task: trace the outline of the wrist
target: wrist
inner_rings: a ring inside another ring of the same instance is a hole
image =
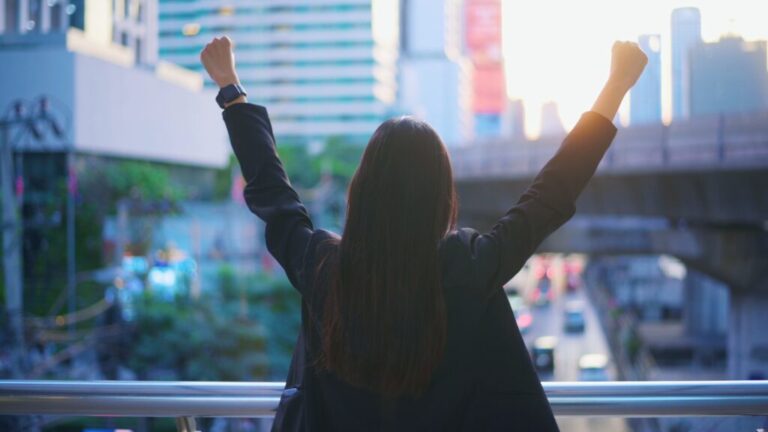
[[[614,92],[624,95],[630,91],[632,84],[626,81],[619,78],[610,77],[606,83],[605,88]]]
[[[226,87],[230,85],[241,85],[239,79],[236,75],[230,75],[232,76],[228,76],[220,78],[214,80],[220,89]]]

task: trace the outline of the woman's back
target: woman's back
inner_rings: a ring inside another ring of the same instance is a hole
[[[323,315],[324,296],[328,288],[325,275],[321,273],[302,280],[308,301],[302,327],[303,337],[297,350],[297,357],[303,358],[307,367],[304,371],[301,393],[303,414],[297,413],[277,419],[285,422],[284,429],[293,430],[292,423],[300,419],[318,430],[386,430],[390,431],[427,430],[507,430],[515,423],[525,424],[540,431],[556,430],[554,419],[530,360],[503,290],[478,286],[471,276],[476,274],[470,252],[471,230],[450,233],[440,247],[444,294],[447,316],[447,335],[444,355],[426,391],[419,397],[384,398],[370,391],[347,384],[332,373],[313,367],[321,350],[319,330]],[[334,253],[333,248],[338,247],[333,234],[318,229],[307,247],[306,265],[316,268],[319,257]]]

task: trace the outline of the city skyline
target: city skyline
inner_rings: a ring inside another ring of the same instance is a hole
[[[540,113],[543,103],[557,102],[565,129],[572,127],[583,112],[590,109],[593,95],[598,91],[609,70],[610,50],[613,41],[618,39],[636,41],[639,35],[653,33],[661,36],[662,120],[668,123],[671,119],[671,11],[680,7],[698,7],[701,13],[702,37],[705,42],[717,41],[724,34],[738,34],[748,41],[768,39],[768,28],[760,19],[761,13],[766,7],[743,0],[737,0],[728,4],[705,0],[691,1],[650,1],[646,2],[591,0],[575,3],[545,0],[540,2],[518,3],[507,1],[503,3],[504,31],[504,52],[509,99],[523,99],[525,104],[527,136],[534,138],[538,136],[541,123]],[[621,111],[622,124],[629,124],[629,104],[626,100]],[[604,19],[608,16],[612,17],[609,22]]]

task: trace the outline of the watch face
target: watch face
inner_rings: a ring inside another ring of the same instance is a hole
[[[242,95],[246,95],[246,92],[239,85],[235,84],[231,84],[227,86],[220,89],[216,98],[216,100],[220,107],[224,108],[225,105],[230,102]]]

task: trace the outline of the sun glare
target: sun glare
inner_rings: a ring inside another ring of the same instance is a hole
[[[705,41],[714,41],[724,34],[738,34],[748,39],[768,39],[768,26],[764,24],[768,12],[768,2],[748,0],[731,0],[727,2],[712,0],[686,1],[652,0],[582,0],[578,1],[542,0],[524,2],[509,0],[503,0],[504,27],[503,40],[509,98],[523,98],[526,110],[526,129],[529,136],[536,137],[539,133],[542,104],[551,101],[556,102],[565,127],[570,128],[589,107],[608,74],[610,59],[610,46],[615,39],[636,41],[639,34],[659,34],[661,38],[660,48],[662,52],[662,109],[664,120],[668,121],[671,109],[670,82],[670,19],[672,10],[677,7],[693,6],[700,8],[702,19],[702,35]],[[621,118],[626,119],[628,114],[626,104],[622,107]]]

